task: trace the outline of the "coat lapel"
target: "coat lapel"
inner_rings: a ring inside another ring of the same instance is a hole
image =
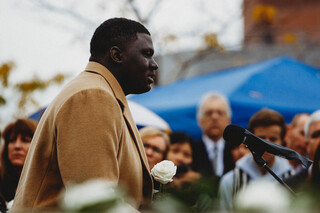
[[[139,135],[140,135],[137,128],[132,116],[124,93],[121,87],[118,82],[112,74],[107,68],[100,64],[95,62],[89,62],[86,68],[86,71],[93,72],[97,73],[104,77],[106,81],[110,84],[111,88],[112,89],[115,96],[118,101],[123,113],[124,118],[127,124],[128,128],[137,147],[139,152],[139,154],[143,162],[146,169],[148,170],[149,167],[146,155],[144,149],[143,144]]]

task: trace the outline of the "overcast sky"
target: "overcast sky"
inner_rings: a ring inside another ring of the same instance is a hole
[[[81,0],[26,0],[22,1],[16,0],[0,0],[0,64],[12,60],[16,65],[10,79],[13,83],[31,79],[35,75],[43,79],[47,79],[59,72],[69,75],[68,81],[82,71],[88,62],[89,54],[89,41],[94,30],[100,23],[109,18],[117,16],[124,16],[135,19],[128,11],[129,9],[123,7],[124,0]],[[158,2],[158,8],[152,15],[152,20],[147,26],[153,36],[156,54],[164,54],[168,52],[196,48],[202,45],[201,35],[211,32],[218,33],[220,42],[228,48],[237,48],[241,43],[243,34],[241,14],[241,0],[163,0]],[[11,121],[16,105],[13,91],[9,91],[11,103],[5,108],[0,108],[0,117],[6,121]],[[59,91],[62,86],[49,88],[45,93],[37,93],[36,98],[43,106],[47,105]],[[158,44],[158,40],[169,34],[178,35],[178,42],[165,47]],[[148,14],[151,6],[156,0],[138,0],[137,3],[144,17]],[[35,108],[29,107],[28,114],[35,112]],[[50,10],[50,5],[60,9],[54,11]],[[50,3],[44,6],[42,2]]]

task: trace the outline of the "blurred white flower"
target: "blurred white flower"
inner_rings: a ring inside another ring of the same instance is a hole
[[[155,178],[154,179],[162,184],[166,184],[173,181],[173,177],[176,173],[177,168],[172,161],[164,160],[154,166],[151,171],[151,175]]]
[[[253,210],[261,212],[284,212],[289,209],[290,204],[291,200],[290,193],[283,186],[278,183],[274,181],[266,180],[254,180],[245,188],[239,192],[235,198],[235,210]]]
[[[10,212],[11,208],[12,208],[13,202],[15,200],[12,200],[8,202],[7,207],[7,212]]]
[[[115,207],[124,205],[123,198],[124,194],[117,188],[115,183],[101,179],[93,179],[80,184],[71,184],[66,187],[66,190],[62,196],[61,199],[60,205],[63,210],[70,212],[82,211],[109,212],[108,210],[114,209]]]

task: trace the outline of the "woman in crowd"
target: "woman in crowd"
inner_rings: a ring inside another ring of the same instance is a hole
[[[139,131],[145,150],[147,157],[150,170],[158,163],[165,159],[168,151],[170,142],[169,141],[169,137],[167,134],[160,130],[156,128],[152,127],[145,127],[139,130]]]
[[[144,147],[146,153],[150,171],[157,163],[159,163],[166,158],[169,147],[170,142],[169,141],[169,136],[164,132],[156,128],[149,126],[142,128],[139,131]],[[158,190],[159,188],[159,181],[158,183],[155,179],[154,182],[154,189]]]
[[[4,198],[7,202],[13,200],[20,176],[25,160],[27,154],[29,149],[30,143],[37,126],[37,122],[31,119],[19,119],[7,125],[3,131],[2,136],[4,140],[4,144],[1,150],[0,171],[0,194],[2,194]]]
[[[226,142],[225,146],[224,157],[225,167],[225,171],[230,171],[234,169],[235,167],[236,162],[241,158],[247,154],[251,152],[250,151],[246,146],[244,143],[243,145],[243,143],[237,146],[230,142]]]
[[[173,132],[170,136],[170,147],[167,155],[167,159],[173,162],[177,167],[177,172],[174,178],[173,182],[170,183],[170,186],[178,189],[182,188],[187,187],[192,183],[200,179],[200,173],[196,172],[193,166],[193,161],[195,153],[193,152],[194,146],[194,141],[190,136],[183,132]]]

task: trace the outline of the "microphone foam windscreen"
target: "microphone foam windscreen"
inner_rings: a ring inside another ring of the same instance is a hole
[[[236,125],[230,124],[225,129],[223,135],[224,140],[228,143],[231,143],[235,145],[236,146],[240,145],[243,141],[245,134],[245,129],[241,127]]]

